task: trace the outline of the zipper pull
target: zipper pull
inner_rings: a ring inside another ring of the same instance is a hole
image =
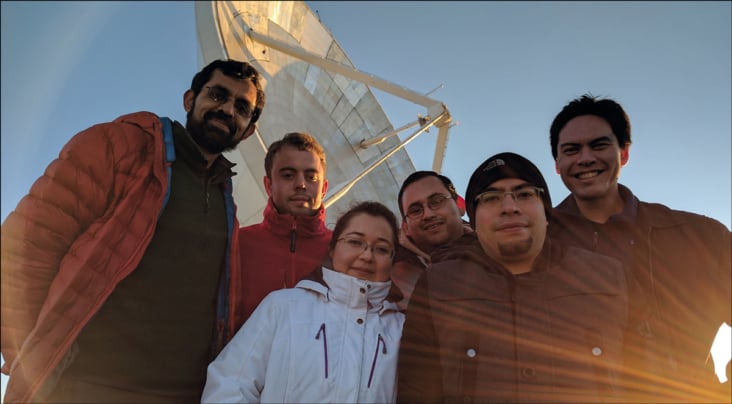
[[[297,226],[296,219],[294,219],[293,222],[290,235],[290,252],[295,252],[296,248],[296,230]]]
[[[379,347],[381,344],[382,350],[382,354],[386,354],[387,350],[385,342],[381,334],[379,334],[377,340],[376,349],[372,363],[372,364],[367,385],[367,388],[370,388],[373,380],[373,376],[375,369],[377,359],[379,355]]]
[[[322,323],[315,337],[316,340],[319,340],[322,333],[323,339],[324,353],[325,379],[328,379],[328,356],[327,343],[325,327],[325,323]]]

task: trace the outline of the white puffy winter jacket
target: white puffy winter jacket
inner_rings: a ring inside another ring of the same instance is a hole
[[[301,280],[294,288],[274,291],[265,298],[223,351],[209,366],[202,402],[230,403],[257,402],[382,403],[395,402],[398,349],[405,317],[393,302],[386,301],[392,281],[382,282],[366,281],[322,267],[323,279],[327,286],[312,280]]]

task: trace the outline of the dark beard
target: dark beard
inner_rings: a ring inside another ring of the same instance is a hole
[[[214,154],[219,154],[225,151],[233,150],[239,143],[235,136],[236,131],[236,127],[231,118],[221,111],[209,111],[203,115],[203,121],[196,121],[192,116],[195,106],[187,113],[186,128],[190,135],[197,145],[209,153]],[[208,125],[207,122],[215,118],[224,121],[229,127],[228,133],[223,131],[217,126]]]
[[[506,257],[517,256],[525,254],[529,251],[532,245],[533,241],[533,237],[530,236],[528,239],[511,243],[498,244],[498,249],[502,256]]]

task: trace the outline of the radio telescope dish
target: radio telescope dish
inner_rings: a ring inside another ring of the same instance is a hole
[[[396,215],[399,211],[397,201],[398,191],[404,179],[416,169],[403,146],[433,125],[439,128],[434,167],[439,172],[451,116],[443,104],[428,97],[357,70],[328,30],[304,2],[256,1],[213,1],[195,3],[195,9],[201,64],[205,65],[216,59],[234,59],[250,62],[263,76],[267,101],[255,136],[241,143],[236,150],[227,153],[227,158],[235,162],[234,195],[238,208],[238,218],[242,225],[258,223],[268,199],[263,185],[265,148],[288,132],[306,132],[318,139],[326,153],[329,190],[325,200],[328,226],[332,227],[338,217],[356,201],[377,200],[389,207]],[[427,108],[426,114],[395,130],[371,90],[370,86],[406,99]],[[402,142],[396,134],[410,127],[419,128]]]

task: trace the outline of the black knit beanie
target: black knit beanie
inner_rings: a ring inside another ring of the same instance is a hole
[[[531,184],[544,190],[541,194],[547,219],[549,221],[552,205],[549,190],[543,176],[539,170],[532,162],[520,155],[509,152],[505,152],[494,155],[483,162],[472,174],[465,194],[466,208],[470,221],[471,227],[475,228],[475,223],[474,219],[476,204],[476,197],[483,192],[496,181],[506,178],[517,178],[522,179]]]

